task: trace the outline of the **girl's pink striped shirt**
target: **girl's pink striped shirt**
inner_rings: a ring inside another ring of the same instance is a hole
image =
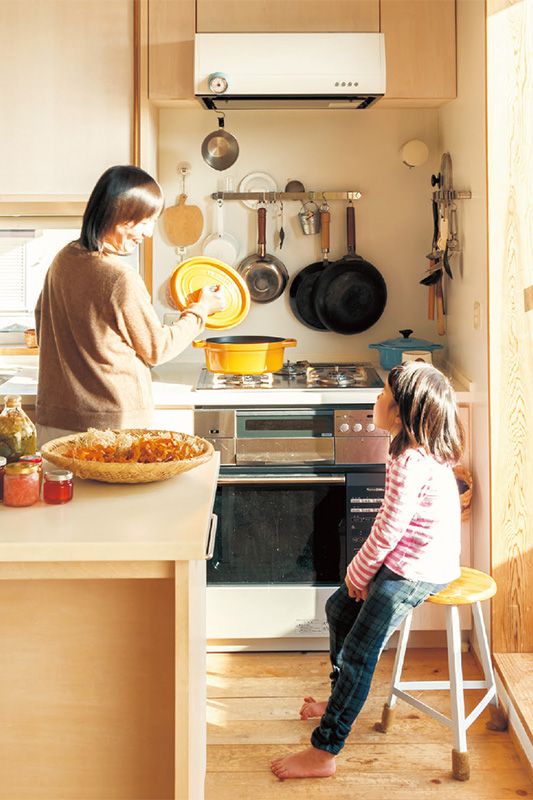
[[[367,586],[383,563],[394,572],[408,579],[446,584],[460,575],[461,520],[458,488],[451,466],[440,463],[422,449],[409,449],[396,458],[389,457],[386,467],[385,496],[369,536],[348,566],[347,577],[356,588],[361,589]]]

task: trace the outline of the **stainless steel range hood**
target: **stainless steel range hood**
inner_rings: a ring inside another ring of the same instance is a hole
[[[205,108],[225,111],[231,109],[361,109],[370,107],[384,94],[386,81],[384,35],[376,33],[202,33],[195,36],[195,95]]]

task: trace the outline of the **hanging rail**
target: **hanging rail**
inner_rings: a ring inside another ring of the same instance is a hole
[[[227,192],[221,191],[210,194],[213,200],[256,200],[260,202],[275,202],[280,200],[284,200],[324,202],[340,200],[349,200],[347,201],[359,200],[363,195],[357,191],[315,191],[293,192],[264,191],[250,192]]]
[[[471,199],[472,195],[471,191],[466,190],[462,191],[439,189],[432,192],[433,199],[437,202],[443,202],[448,203],[457,200],[462,200]]]

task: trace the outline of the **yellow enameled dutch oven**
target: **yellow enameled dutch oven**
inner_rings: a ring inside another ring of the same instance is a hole
[[[277,371],[282,368],[284,360],[284,348],[293,347],[298,343],[295,339],[284,339],[279,337],[259,336],[227,336],[193,341],[193,347],[205,349],[206,366],[209,371],[217,373],[240,375],[256,375]]]

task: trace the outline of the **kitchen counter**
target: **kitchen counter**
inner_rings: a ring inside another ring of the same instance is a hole
[[[178,359],[152,369],[153,391],[155,407],[160,409],[189,408],[196,406],[237,405],[284,405],[363,404],[373,404],[380,389],[324,389],[288,390],[252,389],[196,390],[195,388],[203,363],[185,362]],[[30,357],[0,358],[0,396],[10,394],[21,394],[24,406],[34,407],[37,388],[37,358],[32,358],[33,364],[28,363]],[[470,402],[470,387],[467,381],[444,366],[443,371],[450,375],[459,402]],[[2,384],[1,375],[8,375],[10,371],[14,373],[11,378]],[[381,379],[385,380],[387,374],[385,370],[378,369]]]
[[[0,615],[0,639],[8,657],[1,660],[2,720],[0,731],[0,796],[32,798],[78,797],[81,785],[86,800],[100,800],[104,797],[192,800],[203,800],[206,750],[206,710],[205,558],[220,459],[217,453],[208,463],[163,482],[134,485],[113,485],[75,479],[74,501],[57,507],[40,503],[21,510],[0,505],[0,606],[10,612]]]

